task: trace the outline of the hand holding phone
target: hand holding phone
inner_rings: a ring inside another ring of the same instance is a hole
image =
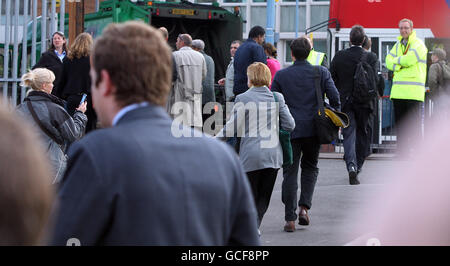
[[[82,97],[81,102],[80,100],[80,105],[84,103],[87,99],[87,94],[83,94]]]

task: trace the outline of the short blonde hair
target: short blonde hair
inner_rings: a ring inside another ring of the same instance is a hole
[[[413,24],[412,20],[405,18],[399,21],[399,26],[400,28],[400,24],[403,22],[408,22],[409,23],[411,28],[413,28]]]
[[[42,90],[44,84],[47,83],[51,83],[55,80],[55,76],[53,72],[45,68],[37,68],[33,70],[31,70],[25,74],[21,77],[21,83],[20,85],[24,87],[30,87],[34,90]]]
[[[255,86],[259,87],[262,86],[269,86],[269,85],[271,81],[271,73],[269,68],[264,64],[260,62],[255,62],[248,67],[247,72],[248,79],[254,87]]]

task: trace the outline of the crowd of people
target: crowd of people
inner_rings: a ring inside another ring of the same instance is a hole
[[[265,41],[265,29],[257,25],[251,29],[245,42],[237,40],[230,44],[231,60],[224,76],[217,84],[225,86],[226,101],[234,103],[223,125],[216,125],[213,138],[203,126],[212,113],[204,113],[207,103],[215,102],[214,60],[205,51],[205,42],[186,33],[178,35],[175,52],[168,45],[168,31],[163,27],[157,29],[139,22],[127,22],[122,24],[110,24],[94,42],[90,33],[81,33],[67,49],[64,34],[58,31],[53,34],[51,47],[22,79],[22,85],[30,88],[23,103],[18,106],[15,115],[0,109],[0,124],[9,125],[11,142],[21,142],[27,153],[22,171],[15,173],[24,191],[30,186],[35,186],[30,196],[23,200],[22,207],[16,214],[25,218],[35,211],[33,227],[10,223],[11,235],[0,225],[1,244],[40,244],[65,245],[71,239],[77,239],[81,245],[259,245],[260,225],[268,207],[279,170],[283,168],[282,201],[285,207],[285,232],[294,232],[296,220],[303,227],[311,224],[309,213],[319,172],[318,164],[320,148],[314,118],[318,110],[315,84],[320,84],[320,95],[327,100],[327,108],[346,113],[350,120],[349,126],[342,129],[344,140],[344,158],[350,185],[360,185],[359,174],[370,151],[377,96],[361,103],[354,94],[355,70],[363,62],[376,74],[377,95],[382,97],[384,82],[379,72],[377,54],[370,52],[371,43],[362,26],[355,24],[350,33],[351,47],[338,52],[331,61],[329,69],[326,54],[314,51],[312,40],[306,36],[295,39],[290,45],[293,64],[283,69],[277,59],[276,47]],[[401,36],[386,58],[386,66],[395,73],[390,97],[394,101],[396,123],[400,125],[397,138],[400,148],[407,149],[408,135],[401,130],[407,116],[418,116],[418,103],[424,100],[427,47],[416,37],[411,19],[402,19],[399,24]],[[434,63],[430,69],[430,88],[440,94],[449,94],[448,81],[442,77],[447,69],[445,50],[435,49],[432,59]],[[291,162],[284,166],[284,149],[279,140],[280,129],[290,134]],[[39,177],[32,180],[29,161],[45,149],[47,159],[34,174]],[[182,138],[172,135],[174,123],[184,133]],[[298,178],[300,174],[300,196],[298,200]],[[43,232],[49,232],[44,243]],[[36,133],[13,134],[25,131]]]

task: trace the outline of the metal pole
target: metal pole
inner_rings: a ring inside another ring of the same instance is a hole
[[[16,105],[17,101],[17,91],[18,69],[18,46],[19,42],[18,38],[19,26],[19,12],[20,4],[19,0],[15,0],[14,17],[13,27],[14,31],[13,48],[13,56],[12,77],[13,81],[12,86],[12,101],[13,105]]]
[[[98,12],[99,10],[99,0],[96,0],[95,3],[95,11]]]
[[[299,18],[299,0],[296,0],[296,4],[295,17],[295,38],[298,38],[298,34],[299,28],[298,30]]]
[[[65,0],[64,0],[60,2],[60,26],[59,31],[60,31],[64,33],[65,33]]]
[[[267,0],[267,17],[266,36],[265,41],[268,43],[274,44],[274,40],[275,12],[275,0]]]
[[[7,102],[8,98],[8,82],[7,80],[9,76],[8,74],[9,66],[9,54],[10,34],[11,19],[10,15],[11,3],[10,1],[6,1],[6,8],[5,12],[6,17],[5,34],[4,56],[4,62],[3,89],[3,96],[4,102]]]
[[[37,32],[37,0],[33,0],[32,7],[32,21],[33,19],[32,26],[32,41],[31,60],[31,66],[34,66],[36,63],[36,48],[37,42],[36,44]]]
[[[56,0],[51,0],[51,19],[50,34],[52,34],[57,31],[57,22],[55,17],[57,13],[56,12]]]
[[[45,52],[47,49],[47,0],[42,0],[42,5],[41,26],[41,54]]]
[[[29,18],[28,16],[29,14],[29,0],[25,0],[24,2],[24,6],[23,21],[24,21],[23,26],[23,30],[22,51],[22,64],[21,73],[22,75],[26,73],[27,69],[27,61],[28,49],[27,30],[27,26]],[[21,103],[25,97],[26,91],[25,87],[22,87],[21,94]]]

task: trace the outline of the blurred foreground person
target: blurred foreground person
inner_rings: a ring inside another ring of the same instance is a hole
[[[187,126],[174,125],[164,108],[170,88],[172,73],[170,48],[156,29],[141,22],[129,22],[122,24],[109,24],[95,42],[91,60],[92,93],[94,106],[101,124],[107,128],[94,131],[70,147],[68,170],[63,180],[59,193],[60,202],[55,217],[55,224],[51,245],[65,245],[69,239],[75,238],[83,245],[258,245],[256,211],[242,166],[233,151],[224,144],[203,135],[192,137],[175,136],[174,132],[177,128],[184,136],[199,132]]]
[[[81,138],[84,134],[87,121],[86,113],[86,102],[80,105],[76,110],[72,117],[67,112],[64,108],[65,102],[52,94],[54,75],[50,70],[43,68],[37,68],[23,75],[21,86],[32,87],[23,103],[17,107],[17,111],[33,124],[41,136],[53,169],[53,183],[59,183],[66,169],[67,159],[65,152],[67,145]]]
[[[439,117],[430,123],[430,134],[422,144],[419,139],[412,139],[417,145],[417,153],[413,160],[400,164],[398,168],[388,170],[388,179],[394,182],[386,186],[379,195],[375,195],[374,199],[381,199],[366,207],[372,215],[366,216],[356,215],[356,217],[366,217],[359,222],[362,228],[354,228],[367,233],[347,245],[440,245],[450,245],[450,183],[448,163],[448,157],[442,154],[450,149],[448,138],[450,134],[450,118],[446,117]],[[447,100],[441,104],[450,104]],[[414,116],[408,119],[416,119]]]
[[[0,102],[0,126],[2,134],[0,141],[0,188],[0,245],[37,245],[44,244],[46,228],[49,217],[54,195],[53,187],[51,185],[51,178],[50,167],[43,153],[42,147],[38,144],[39,140],[32,134],[32,130],[18,117],[14,114],[6,110],[4,106]]]

